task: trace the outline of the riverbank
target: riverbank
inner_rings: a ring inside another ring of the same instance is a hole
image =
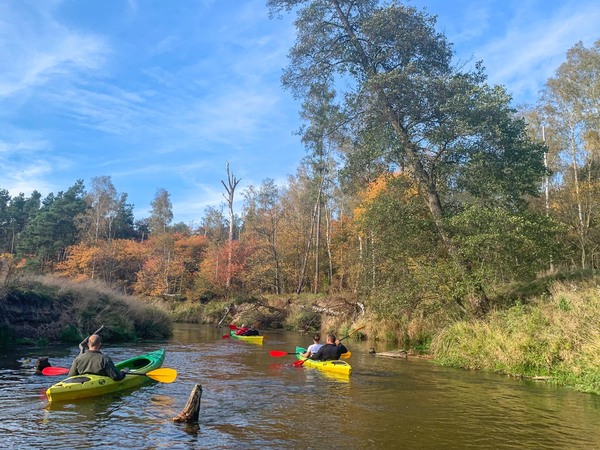
[[[578,391],[600,394],[600,327],[600,290],[595,280],[582,283],[554,283],[549,295],[537,297],[503,310],[494,311],[481,320],[459,321],[442,330],[435,336],[430,349],[437,363],[448,366],[506,374],[510,376],[528,378],[571,388]]]
[[[136,298],[120,293],[101,284],[90,282],[76,283],[60,278],[45,276],[22,279],[5,289],[0,301],[0,345],[21,344],[43,345],[52,341],[79,342],[91,332],[104,324],[103,337],[112,342],[134,341],[141,339],[163,339],[172,335],[172,322],[167,313],[163,310]]]

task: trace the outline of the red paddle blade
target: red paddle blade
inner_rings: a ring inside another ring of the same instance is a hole
[[[226,339],[230,338],[230,336],[228,333],[227,335],[223,335],[222,338],[222,339]]]
[[[302,366],[306,360],[307,359],[301,359],[303,360],[298,360],[292,363],[293,366],[298,367]]]
[[[230,324],[229,327],[231,330],[237,330],[238,328],[237,326]]]
[[[63,375],[68,374],[69,370],[70,369],[58,367],[47,367],[42,370],[42,374],[46,376],[52,376]]]
[[[293,353],[276,350],[272,350],[269,352],[271,356],[276,357],[280,357],[285,356],[289,354],[295,354]]]

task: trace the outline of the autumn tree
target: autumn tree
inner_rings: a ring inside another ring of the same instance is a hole
[[[95,244],[83,241],[69,247],[67,259],[59,263],[56,267],[60,274],[75,280],[97,279],[119,288],[128,293],[132,293],[138,274],[142,269],[147,257],[143,244],[129,239],[114,239],[112,240],[102,240]]]
[[[167,190],[163,188],[159,188],[156,193],[151,205],[152,208],[149,220],[149,227],[151,232],[157,234],[166,233],[169,225],[173,219],[172,204],[170,199],[170,195]]]
[[[340,129],[343,118],[337,106],[333,102],[336,93],[328,89],[326,85],[314,84],[310,89],[302,106],[301,116],[307,124],[301,128],[302,141],[308,152],[302,163],[307,169],[306,173],[311,176],[312,186],[311,192],[314,205],[311,217],[311,225],[309,237],[305,247],[305,252],[299,282],[295,292],[300,293],[303,288],[308,261],[311,251],[314,256],[314,264],[312,286],[313,293],[319,292],[322,269],[322,256],[327,255],[329,281],[331,281],[332,266],[331,261],[329,226],[331,211],[327,209],[336,174],[336,164],[333,155],[336,151],[339,144],[343,139]]]
[[[272,179],[265,179],[259,187],[249,186],[244,190],[244,241],[254,241],[255,249],[253,260],[248,267],[251,272],[252,285],[257,289],[278,294],[282,293],[281,257],[279,251],[281,234],[279,224],[283,214],[279,189]]]

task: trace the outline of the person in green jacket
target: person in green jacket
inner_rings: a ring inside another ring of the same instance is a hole
[[[87,344],[88,351],[81,354],[76,357],[71,366],[68,376],[91,374],[107,376],[118,382],[125,378],[126,372],[118,370],[110,357],[100,352],[101,345],[101,339],[99,335],[94,334],[89,337]]]

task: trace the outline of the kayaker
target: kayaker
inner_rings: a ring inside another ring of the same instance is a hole
[[[335,335],[329,334],[327,337],[327,342],[315,354],[310,357],[310,359],[324,361],[332,360],[336,360],[340,359],[340,356],[348,351],[346,347],[340,341],[336,339]]]
[[[90,374],[105,376],[109,377],[116,381],[124,379],[127,372],[118,370],[110,357],[100,352],[101,344],[101,339],[99,335],[94,334],[89,337],[87,344],[89,350],[77,356],[73,362],[68,375],[69,377],[77,375]]]
[[[245,324],[241,324],[243,325],[239,328],[237,330],[235,334],[238,335],[244,335],[248,330],[248,329]]]
[[[249,329],[242,334],[244,336],[259,336],[259,332],[256,329],[254,325],[251,325]]]
[[[306,350],[306,352],[302,353],[301,356],[308,358],[317,353],[320,348],[325,344],[320,344],[320,335],[316,333],[313,337],[313,344],[310,345]]]

